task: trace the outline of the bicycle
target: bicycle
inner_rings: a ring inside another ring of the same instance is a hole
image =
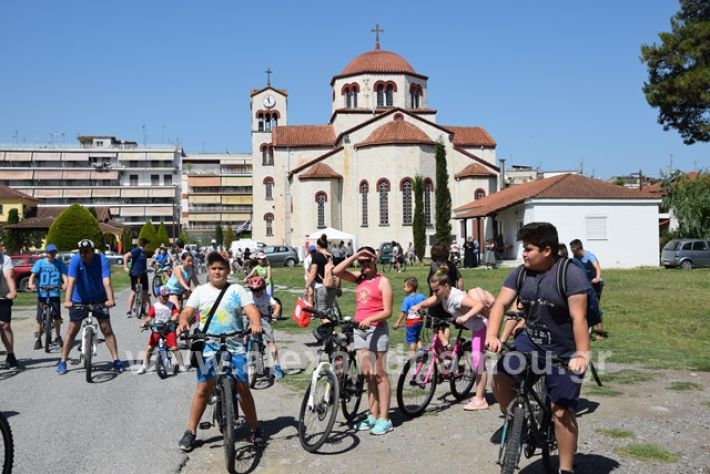
[[[166,272],[169,272],[171,268],[168,266],[164,266],[159,268],[158,265],[154,265],[154,275],[151,281],[151,286],[153,295],[157,298],[159,295],[159,287],[166,285],[170,277],[168,273],[166,276]]]
[[[104,304],[83,304],[73,303],[72,309],[78,309],[87,310],[88,314],[82,323],[82,332],[81,343],[79,349],[80,356],[79,363],[83,361],[85,372],[86,382],[91,384],[92,366],[92,357],[97,355],[97,339],[98,325],[95,321],[94,314],[94,310],[102,310],[106,308]]]
[[[421,351],[406,362],[398,379],[396,392],[397,404],[402,413],[409,418],[417,417],[423,413],[432,399],[438,384],[448,381],[452,395],[459,401],[465,398],[473,388],[475,381],[475,374],[472,364],[472,356],[469,341],[461,337],[462,332],[467,328],[455,325],[458,329],[454,346],[450,351],[446,351],[437,334],[439,325],[450,321],[446,319],[437,318],[429,315],[433,322],[431,332],[431,342],[426,350]],[[422,335],[426,337],[424,330]]]
[[[133,306],[131,309],[132,314],[139,320],[142,316],[144,311],[143,304],[144,306],[143,295],[143,288],[140,276],[135,276],[130,278],[136,278],[135,291],[135,297]]]
[[[161,380],[167,378],[171,369],[174,375],[178,367],[173,367],[172,360],[172,353],[167,346],[166,341],[167,334],[175,330],[177,325],[175,321],[155,321],[150,324],[150,330],[155,333],[159,333],[159,341],[157,346],[158,352],[156,362],[156,372]],[[142,331],[147,330],[144,327]]]
[[[244,337],[245,332],[231,332],[233,333],[205,334],[205,340],[212,340],[219,341],[220,347],[213,355],[216,361],[220,362],[219,367],[215,367],[217,379],[211,396],[208,405],[212,405],[212,422],[206,421],[199,424],[200,429],[207,429],[217,426],[224,439],[223,444],[226,468],[228,472],[235,472],[235,462],[237,455],[235,444],[237,440],[235,433],[246,421],[239,416],[239,394],[234,392],[235,371],[232,365],[232,354],[227,347],[226,341],[228,337],[235,337],[240,339]],[[187,336],[183,336],[188,341],[193,338]]]
[[[3,474],[9,474],[12,472],[14,451],[13,435],[8,421],[4,414],[0,410],[0,472]]]
[[[313,370],[310,383],[305,392],[299,413],[298,428],[299,439],[303,448],[310,453],[315,452],[324,444],[331,432],[337,416],[337,407],[340,402],[343,415],[348,422],[352,422],[357,415],[364,388],[364,378],[358,369],[354,350],[349,349],[357,324],[346,318],[341,319],[334,309],[323,312],[307,308],[302,309],[312,313],[312,317],[327,320],[317,330],[323,345],[318,351],[318,363]],[[342,330],[340,336],[334,332],[337,326]],[[328,360],[323,360],[324,354]]]
[[[504,419],[497,463],[501,466],[501,474],[511,474],[517,469],[520,456],[523,451],[527,459],[537,454],[541,454],[544,471],[548,474],[556,473],[551,464],[551,455],[557,448],[552,417],[551,403],[546,394],[545,381],[545,374],[539,374],[538,367],[533,364],[538,361],[532,354],[514,351],[508,344],[503,343],[504,352],[514,352],[525,357],[525,368],[521,374],[515,388],[516,395],[507,408],[507,414]],[[563,367],[567,362],[553,357],[552,364]]]
[[[259,379],[266,379],[272,384],[274,377],[273,370],[266,366],[264,356],[265,345],[262,334],[256,335],[251,334],[250,328],[248,325],[245,331],[248,335],[246,338],[247,375],[249,386],[254,389]]]
[[[45,353],[50,353],[50,346],[52,338],[52,332],[55,326],[54,320],[54,316],[56,309],[50,300],[49,292],[59,289],[57,286],[40,286],[39,291],[45,291],[46,295],[43,302],[40,302],[42,308],[41,335],[44,339],[44,347]]]

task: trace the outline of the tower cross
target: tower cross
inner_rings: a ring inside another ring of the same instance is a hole
[[[375,50],[378,51],[380,50],[380,44],[379,33],[384,32],[384,31],[380,26],[379,24],[376,24],[375,28],[371,29],[371,32],[375,32],[376,36]]]
[[[264,72],[267,74],[267,86],[271,86],[271,75],[273,72],[270,68],[266,68],[268,69]]]

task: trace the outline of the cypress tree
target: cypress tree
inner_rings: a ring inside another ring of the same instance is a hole
[[[145,250],[147,257],[151,257],[154,251],[159,245],[157,234],[156,230],[151,221],[146,221],[139,233],[138,238],[139,243],[141,239],[146,239],[148,243]]]
[[[55,244],[59,250],[66,251],[76,249],[79,241],[86,238],[94,242],[95,248],[103,251],[104,247],[104,239],[98,222],[90,212],[90,211],[78,204],[74,204],[65,210],[55,219],[50,227],[47,237],[47,242]]]
[[[425,253],[426,245],[426,228],[423,203],[424,185],[422,175],[415,175],[414,190],[415,205],[413,219],[413,242],[415,253],[420,262],[422,261]]]
[[[164,244],[168,246],[170,245],[170,240],[167,229],[163,221],[161,221],[158,229],[156,234],[158,246],[161,244]]]
[[[450,192],[448,186],[448,176],[446,158],[446,152],[442,143],[437,143],[436,148],[436,176],[435,199],[435,229],[436,241],[444,243],[447,245],[450,244],[452,230],[450,222],[451,217],[452,201]]]
[[[218,245],[222,245],[222,244],[224,240],[224,235],[223,230],[221,224],[217,224],[216,228],[215,229],[215,235],[214,239],[215,239]]]
[[[227,249],[231,248],[231,244],[234,239],[234,232],[231,226],[229,227],[227,227],[227,228],[224,239],[224,248]]]

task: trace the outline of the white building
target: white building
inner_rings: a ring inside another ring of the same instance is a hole
[[[435,147],[438,142],[445,146],[453,208],[497,191],[498,171],[495,154],[496,142],[481,127],[438,125],[436,109],[430,108],[427,77],[417,72],[404,58],[393,52],[382,51],[377,44],[375,49],[357,57],[331,79],[332,98],[331,117],[328,123],[316,125],[289,125],[288,92],[268,85],[251,93],[254,208],[252,222],[254,239],[302,247],[307,236],[318,229],[333,227],[354,235],[358,245],[377,245],[386,240],[396,240],[405,244],[412,241],[413,181],[416,175],[423,175],[425,183],[425,214],[428,225],[427,235],[434,234]],[[475,230],[459,228],[452,219],[453,231],[460,237]]]
[[[501,248],[500,258],[522,262],[522,244],[515,239],[518,229],[527,223],[543,221],[552,223],[557,228],[560,243],[567,243],[576,238],[581,240],[585,249],[589,250],[598,257],[602,268],[627,268],[643,266],[659,266],[659,253],[658,208],[660,200],[657,196],[575,174],[563,174],[536,181],[509,187],[481,200],[474,201],[454,209],[455,217],[465,222],[472,219],[476,224],[490,219],[486,238],[494,238]]]

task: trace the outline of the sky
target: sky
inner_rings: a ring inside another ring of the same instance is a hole
[[[445,1],[401,0],[347,2],[312,0],[258,2],[202,0],[1,1],[0,5],[0,143],[76,143],[76,135],[109,135],[139,143],[180,143],[187,152],[251,152],[250,90],[266,86],[266,68],[273,70],[272,86],[289,90],[289,125],[326,124],[331,116],[330,80],[357,56],[374,48],[373,26],[382,25],[381,47],[404,57],[418,73],[428,76],[429,107],[438,110],[438,124],[484,127],[497,143],[497,159],[506,159],[506,165],[529,165],[545,171],[576,170],[601,178],[638,172],[654,177],[670,168],[685,170],[710,167],[710,144],[685,145],[676,131],[664,131],[657,121],[658,111],[647,104],[641,89],[648,73],[640,58],[640,45],[658,42],[658,32],[670,30],[670,18],[680,8],[676,0],[518,1]]]

